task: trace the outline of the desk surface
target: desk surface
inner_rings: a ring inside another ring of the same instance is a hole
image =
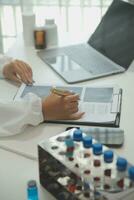
[[[18,155],[0,149],[1,164],[0,165],[0,199],[5,200],[13,200],[17,199],[22,200],[26,199],[26,184],[29,179],[36,179],[39,184],[38,177],[38,165],[37,161],[30,160]],[[77,85],[108,84],[118,84],[123,90],[123,95],[122,110],[120,127],[125,130],[125,141],[124,146],[120,149],[116,150],[119,154],[126,157],[130,162],[134,164],[134,157],[132,151],[133,151],[134,135],[133,117],[134,91],[133,87],[134,77],[134,64],[130,66],[127,72],[120,74],[99,79],[85,82],[77,84]],[[25,47],[23,43],[18,40],[11,50],[7,54],[18,59],[22,59],[29,63],[32,67],[33,71],[34,79],[38,84],[46,84],[51,82],[52,85],[59,84],[66,84],[62,79],[37,57],[35,49],[32,47]],[[6,99],[4,98],[12,99],[17,91],[18,87],[4,80],[0,80],[0,90],[1,92],[0,97]],[[40,196],[40,200],[55,200],[47,191],[43,189],[39,185]],[[53,125],[53,130],[56,131],[56,125]],[[62,127],[64,125],[58,125]],[[29,127],[27,131],[29,132]],[[38,128],[35,129],[38,131]]]
[[[1,165],[0,166],[0,199],[3,200],[9,200],[7,199],[14,200],[26,200],[27,198],[27,181],[32,179],[37,180],[37,182],[39,193],[40,199],[45,200],[55,200],[55,198],[42,187],[40,185],[38,179],[38,164],[37,162],[23,157],[9,152],[4,150],[0,150]]]

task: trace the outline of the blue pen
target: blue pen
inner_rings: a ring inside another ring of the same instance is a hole
[[[27,199],[30,200],[39,200],[38,195],[38,190],[37,185],[35,180],[30,180],[29,182],[28,180],[27,189]]]

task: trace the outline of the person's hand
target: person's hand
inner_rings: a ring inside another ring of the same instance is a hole
[[[23,82],[27,84],[31,84],[32,82],[32,70],[30,66],[26,63],[22,61],[18,60],[15,60],[11,62],[10,63],[5,65],[3,69],[3,74],[5,77],[6,78],[13,81],[21,83]]]
[[[75,120],[80,119],[83,115],[85,113],[81,112],[78,112],[78,105],[79,95],[75,94],[71,94],[65,97],[62,97],[52,93],[46,98],[42,100],[42,111],[44,116],[44,120],[59,120],[57,119],[64,120]]]

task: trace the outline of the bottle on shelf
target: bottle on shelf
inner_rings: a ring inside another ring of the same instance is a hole
[[[35,14],[31,12],[26,12],[26,11],[22,13],[22,18],[23,30],[23,34],[24,42],[26,46],[34,46],[34,40],[33,33],[35,25]]]
[[[53,19],[46,19],[45,22],[44,31],[45,29],[46,37],[46,46],[49,47],[54,46],[58,44],[58,36],[57,25],[55,24],[55,20]]]
[[[34,40],[35,48],[38,49],[42,49],[46,48],[46,33],[44,29],[44,27],[35,27],[34,32]]]

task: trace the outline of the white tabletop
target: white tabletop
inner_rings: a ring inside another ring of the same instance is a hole
[[[30,160],[23,157],[19,155],[2,150],[0,150],[0,156],[1,160],[0,169],[0,200],[13,200],[17,199],[22,200],[26,199],[26,184],[29,179],[36,179],[38,183],[38,165],[37,161]],[[134,79],[134,64],[125,73],[107,77],[94,80],[90,81],[83,82],[76,85],[109,84],[115,84],[119,85],[119,87],[123,89],[123,99],[122,106],[121,121],[120,126],[125,132],[125,142],[123,147],[117,150],[119,154],[127,158],[130,162],[134,164],[134,157],[132,151],[133,151],[134,135],[133,116],[134,108],[133,110],[134,100],[134,91],[133,87]],[[22,59],[29,63],[32,67],[35,81],[40,84],[53,84],[51,85],[60,84],[66,84],[62,79],[43,62],[37,56],[34,47],[26,47],[19,39],[13,47],[8,53],[8,55],[12,56],[18,59]],[[9,82],[4,80],[0,80],[0,90],[1,92],[0,97],[6,99],[4,98],[12,99],[17,91],[18,87]],[[40,200],[52,200],[54,199],[48,192],[44,190],[39,186],[40,196]],[[57,125],[53,125],[53,131],[56,131]],[[66,125],[58,125],[62,127]],[[37,126],[36,128],[37,132],[38,130]],[[48,129],[43,129],[46,131]]]
[[[3,200],[9,200],[7,199],[14,200],[23,200],[27,199],[27,181],[31,180],[33,179],[37,181],[38,190],[39,194],[39,199],[46,200],[55,200],[55,198],[42,187],[40,186],[39,181],[38,168],[38,164],[37,162],[23,157],[7,151],[3,150],[0,149],[0,156],[1,160],[0,171],[0,199]]]

